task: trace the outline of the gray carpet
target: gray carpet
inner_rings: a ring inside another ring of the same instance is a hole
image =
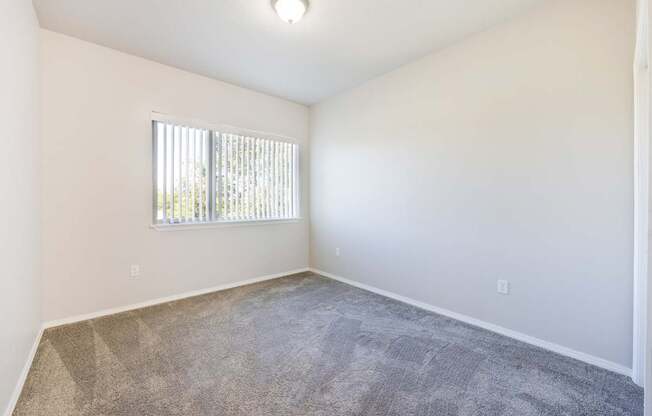
[[[643,415],[643,392],[625,377],[325,278],[303,274],[46,330],[14,416],[177,415],[191,416],[208,415],[260,416],[265,415],[399,415],[403,416],[532,415]]]

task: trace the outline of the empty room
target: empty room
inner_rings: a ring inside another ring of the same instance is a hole
[[[649,305],[650,175],[650,12],[645,0],[0,0],[0,265],[0,416],[652,416],[652,309]]]

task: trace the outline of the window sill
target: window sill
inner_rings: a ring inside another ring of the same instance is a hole
[[[295,218],[291,219],[280,219],[276,220],[272,219],[258,220],[245,220],[223,221],[219,221],[195,223],[163,224],[153,224],[149,226],[156,231],[168,232],[171,231],[184,231],[230,227],[247,226],[255,226],[272,225],[297,223],[301,222],[304,218]]]

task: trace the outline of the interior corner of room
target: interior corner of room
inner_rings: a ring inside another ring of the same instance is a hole
[[[133,414],[188,415],[228,414],[603,415],[652,415],[648,386],[652,376],[648,285],[650,116],[648,0],[549,0],[390,2],[327,0],[228,1],[200,0],[155,6],[151,0],[1,0],[0,5],[0,202],[2,265],[0,315],[0,410],[5,416]]]

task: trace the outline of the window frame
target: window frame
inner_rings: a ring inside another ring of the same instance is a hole
[[[265,132],[223,124],[210,123],[190,118],[177,117],[153,111],[150,120],[150,130],[152,190],[151,194],[152,208],[150,227],[159,231],[191,230],[195,229],[240,226],[263,225],[296,223],[302,221],[302,174],[301,159],[302,147],[298,140],[291,137],[278,134]],[[215,132],[222,134],[233,134],[292,144],[296,146],[295,162],[296,174],[294,179],[295,191],[293,196],[296,209],[296,216],[289,218],[274,218],[230,220],[220,219],[215,206],[215,198],[218,184],[216,178],[215,153]],[[161,223],[157,222],[158,206],[158,172],[157,131],[156,122],[208,130],[208,147],[213,150],[208,152],[209,169],[207,176],[210,188],[208,198],[209,220],[193,222],[167,223]]]

